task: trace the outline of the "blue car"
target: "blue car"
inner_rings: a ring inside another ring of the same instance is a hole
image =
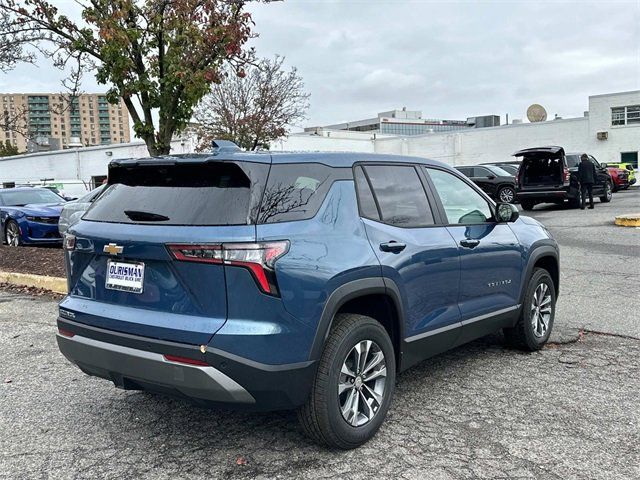
[[[464,175],[439,162],[413,157],[347,153],[250,153],[228,149],[213,153],[111,162],[108,188],[64,238],[70,294],[59,305],[57,342],[62,353],[85,373],[110,380],[120,389],[152,391],[189,399],[199,404],[258,410],[297,409],[302,428],[317,442],[342,449],[354,448],[371,439],[385,419],[394,391],[397,374],[432,356],[501,329],[511,343],[532,352],[547,343],[553,324],[559,285],[559,247],[545,227],[533,219],[521,216],[512,204],[496,204]]]
[[[19,187],[0,190],[0,226],[6,245],[13,246],[43,244],[61,244],[62,239],[58,231],[58,223],[61,210],[66,202],[63,198],[46,188],[28,187]]]

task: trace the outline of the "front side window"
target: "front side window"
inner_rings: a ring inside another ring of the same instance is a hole
[[[429,226],[435,224],[434,219],[423,185],[415,168],[410,166],[367,165],[365,169],[371,183],[380,211],[381,221],[388,224],[405,228]]]
[[[492,221],[493,215],[488,203],[483,197],[464,181],[451,173],[436,169],[430,168],[426,168],[444,208],[447,218],[449,224],[478,224]]]

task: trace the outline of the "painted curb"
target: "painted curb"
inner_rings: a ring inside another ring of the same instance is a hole
[[[15,285],[40,288],[63,294],[67,294],[67,281],[65,278],[21,273],[0,271],[0,282]]]
[[[615,217],[615,224],[620,226],[635,227],[640,227],[640,212],[639,214],[635,214],[619,216]]]

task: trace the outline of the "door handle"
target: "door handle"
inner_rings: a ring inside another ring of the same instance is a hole
[[[479,245],[480,241],[481,240],[475,239],[465,239],[460,241],[460,245],[464,247],[473,249],[474,248]]]
[[[394,240],[392,240],[388,242],[384,242],[380,244],[380,248],[382,251],[389,252],[397,253],[405,249],[406,248],[406,244],[398,242]]]

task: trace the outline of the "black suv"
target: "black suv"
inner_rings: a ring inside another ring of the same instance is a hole
[[[497,166],[487,165],[477,165],[473,166],[455,166],[456,169],[469,178],[494,200],[506,203],[513,203],[515,198],[515,177],[505,170]]]
[[[524,210],[532,210],[536,204],[545,203],[553,203],[562,204],[566,199],[571,207],[580,207],[580,183],[578,175],[578,168],[583,152],[571,153],[566,153],[562,147],[556,146],[531,148],[522,150],[512,154],[517,157],[522,157],[522,162],[516,178],[516,199],[521,205]],[[601,202],[606,203],[612,201],[612,180],[606,168],[601,166],[593,156],[587,154],[591,162],[595,165],[597,174],[597,181],[593,189],[594,196],[599,196]]]

